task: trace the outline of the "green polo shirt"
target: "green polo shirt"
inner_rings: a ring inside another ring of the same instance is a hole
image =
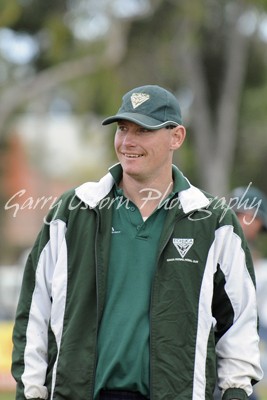
[[[110,258],[108,272],[106,303],[98,335],[98,359],[96,372],[95,393],[95,399],[101,388],[105,389],[138,391],[149,398],[149,313],[152,282],[157,262],[158,246],[167,210],[163,207],[156,209],[145,222],[138,208],[131,202],[122,202],[118,200],[113,206],[112,230]],[[115,197],[123,196],[123,191],[116,186],[114,190]]]

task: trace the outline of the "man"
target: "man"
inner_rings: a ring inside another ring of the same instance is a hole
[[[243,186],[235,188],[230,194],[230,201],[233,205],[233,209],[237,215],[241,226],[248,242],[252,250],[254,249],[255,243],[258,237],[259,233],[267,231],[267,199],[263,192],[250,184],[247,187]]]
[[[267,281],[267,268],[266,261],[261,258],[256,247],[256,242],[261,232],[267,232],[267,201],[265,196],[262,191],[250,184],[247,186],[240,186],[232,190],[228,197],[228,205],[235,211],[249,246],[252,256],[255,269],[257,287],[258,309],[260,325],[259,333],[261,340],[261,363],[264,371],[267,360],[266,357],[266,351],[267,313],[267,297],[266,293]],[[218,400],[221,396],[217,387],[214,394],[214,400]],[[258,397],[254,391],[249,400],[256,400]],[[263,379],[261,383],[265,383]]]
[[[234,209],[249,245],[252,255],[255,268],[257,291],[259,322],[259,334],[261,342],[260,351],[261,349],[261,363],[264,373],[265,379],[262,380],[262,385],[266,387],[267,367],[267,259],[262,257],[257,248],[257,240],[262,233],[267,234],[267,199],[264,193],[256,187],[251,185],[236,187],[230,194],[230,200],[234,205],[233,209]],[[254,400],[258,398],[254,392],[250,399],[250,400]]]
[[[17,399],[50,399],[79,400],[100,399],[207,400],[212,399],[217,369],[223,400],[246,399],[252,392],[252,385],[261,379],[262,373],[259,361],[256,302],[253,267],[247,245],[235,215],[229,209],[214,207],[210,197],[192,185],[172,163],[173,153],[182,146],[186,133],[182,121],[180,107],[174,95],[159,86],[149,85],[133,89],[123,97],[122,105],[117,114],[104,120],[103,124],[117,123],[115,138],[115,148],[119,161],[98,183],[86,183],[75,190],[64,194],[50,214],[34,246],[26,266],[14,330],[13,374],[17,382]]]

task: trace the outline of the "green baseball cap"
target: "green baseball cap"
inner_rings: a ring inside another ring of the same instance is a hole
[[[145,128],[152,130],[156,130],[170,125],[175,126],[182,124],[181,110],[178,102],[175,96],[167,90],[157,85],[145,85],[131,90],[124,95],[122,99],[122,104],[116,115],[107,118],[103,120],[102,124],[107,125],[120,120],[127,120],[135,123]]]
[[[257,212],[257,216],[262,222],[264,231],[267,231],[267,199],[265,195],[262,191],[257,188],[253,186],[249,186],[247,187],[238,187],[234,189],[231,193],[231,198],[238,200],[235,204],[233,208],[236,213],[241,212],[251,212],[257,205],[258,209]]]

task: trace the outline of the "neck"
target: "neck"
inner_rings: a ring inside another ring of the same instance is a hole
[[[123,190],[126,197],[130,199],[139,209],[143,217],[148,217],[155,209],[171,192],[173,188],[173,182],[171,174],[169,176],[165,177],[163,181],[157,181],[157,179],[149,181],[143,182],[137,180],[127,175],[123,175],[122,182],[121,180],[120,186]]]

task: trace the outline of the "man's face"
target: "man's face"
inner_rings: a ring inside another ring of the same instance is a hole
[[[124,173],[139,180],[145,180],[153,178],[153,176],[158,177],[162,176],[168,171],[169,172],[172,162],[173,151],[182,144],[184,137],[184,128],[181,126],[181,133],[179,133],[179,126],[172,129],[163,128],[158,130],[149,130],[129,121],[123,120],[124,121],[119,121],[114,142],[115,149],[118,159],[122,166]]]
[[[255,217],[255,215],[251,213],[247,212],[246,213],[238,212],[237,215],[242,228],[246,238],[249,242],[253,242],[257,237],[263,226],[262,220],[259,218]]]

